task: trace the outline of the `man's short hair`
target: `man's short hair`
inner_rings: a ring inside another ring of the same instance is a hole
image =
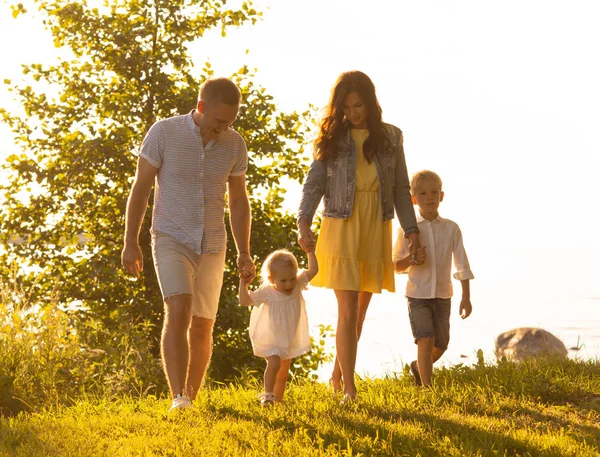
[[[213,79],[208,79],[200,86],[198,98],[208,104],[212,104],[221,102],[231,106],[239,105],[241,101],[241,93],[238,87],[229,78],[215,78]]]
[[[433,171],[427,170],[423,170],[418,172],[413,175],[411,180],[410,187],[411,192],[414,196],[421,182],[425,180],[429,180],[435,182],[439,188],[441,192],[442,188],[442,181],[439,175]]]

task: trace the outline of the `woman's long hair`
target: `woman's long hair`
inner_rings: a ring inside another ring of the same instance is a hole
[[[363,152],[366,160],[370,163],[373,157],[383,145],[386,139],[382,121],[382,111],[377,99],[374,85],[367,75],[359,71],[349,71],[341,74],[334,87],[320,127],[320,131],[314,145],[315,152],[314,157],[318,160],[333,159],[337,154],[338,142],[347,132],[348,126],[344,116],[344,104],[347,96],[353,92],[357,92],[361,98],[367,109],[367,127],[370,135],[363,145]]]

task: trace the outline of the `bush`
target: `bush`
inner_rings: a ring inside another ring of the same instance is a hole
[[[100,396],[106,399],[126,396],[141,397],[148,394],[159,395],[166,393],[168,389],[159,358],[153,355],[149,348],[157,347],[159,342],[153,340],[155,333],[154,325],[146,321],[132,321],[115,311],[109,317],[111,325],[96,319],[91,319],[84,309],[64,308],[54,295],[45,303],[40,303],[24,290],[17,279],[16,271],[8,281],[0,280],[0,415],[13,415],[20,411],[73,403],[76,399],[91,396]],[[320,364],[331,360],[332,355],[326,352],[325,341],[332,333],[331,327],[321,327],[318,341],[311,339],[313,351],[294,360],[291,372],[296,379],[315,379],[314,373]],[[235,365],[238,376],[257,382],[262,376],[264,360],[256,357],[246,360],[244,351],[239,347],[229,349],[240,357],[240,365]],[[224,363],[231,364],[232,360],[213,359],[216,370]],[[241,344],[249,344],[247,333],[240,334]],[[236,342],[228,341],[228,347]]]
[[[148,345],[149,324],[144,322],[137,323],[123,322],[118,332],[111,333],[98,321],[85,320],[85,311],[63,309],[55,298],[44,304],[31,302],[30,297],[20,286],[14,276],[7,282],[0,279],[0,381],[0,414],[8,415],[42,406],[50,406],[62,403],[70,403],[73,399],[90,394],[97,394],[107,397],[126,394],[140,396],[150,391],[163,392],[165,387],[159,360],[148,359],[146,352]]]

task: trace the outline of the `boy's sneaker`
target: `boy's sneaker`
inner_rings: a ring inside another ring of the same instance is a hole
[[[192,406],[192,404],[190,400],[187,396],[181,394],[177,394],[177,396],[173,399],[172,404],[169,410],[169,414],[170,413],[176,410],[182,410],[188,408]]]
[[[258,396],[259,397],[261,402],[261,406],[265,407],[266,406],[273,406],[275,403],[275,395],[270,392],[266,392]]]
[[[416,360],[415,360],[410,363],[410,370],[413,377],[416,385],[418,386],[422,386],[422,383],[418,368],[418,364]]]

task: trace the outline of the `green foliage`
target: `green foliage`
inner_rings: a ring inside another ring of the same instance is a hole
[[[201,391],[192,408],[176,415],[167,415],[168,401],[149,397],[139,400],[123,400],[112,402],[100,399],[7,420],[0,419],[0,454],[17,455],[99,455],[122,456],[142,455],[297,456],[443,456],[459,457],[504,456],[593,457],[600,454],[600,362],[544,359],[525,364],[503,363],[453,367],[435,371],[435,386],[430,389],[415,388],[410,375],[358,382],[358,399],[356,403],[339,406],[340,395],[335,395],[325,384],[294,380],[286,393],[285,402],[272,408],[262,408],[257,399],[259,385],[237,385]],[[541,379],[560,390],[568,384],[572,393],[568,399],[543,396],[546,389]],[[534,378],[526,393],[512,379],[522,380]]]
[[[20,266],[19,279],[36,303],[57,303],[66,309],[77,309],[79,322],[98,322],[85,330],[105,354],[119,344],[119,337],[136,325],[144,329],[148,357],[157,357],[163,308],[151,258],[148,216],[143,224],[140,242],[144,255],[144,272],[141,282],[128,277],[119,267],[126,204],[137,160],[134,154],[148,128],[158,119],[188,112],[195,107],[198,84],[212,74],[208,63],[200,73],[194,69],[187,45],[215,27],[224,34],[227,28],[254,22],[261,16],[247,1],[237,10],[227,9],[225,2],[111,0],[102,4],[56,0],[33,0],[58,46],[70,51],[72,56],[49,66],[37,64],[23,65],[23,82],[5,81],[23,110],[23,115],[0,109],[0,115],[13,132],[21,152],[7,158],[10,182],[0,187],[5,202],[0,211],[0,275],[8,277],[7,265],[15,262]],[[304,174],[303,146],[313,125],[311,112],[280,113],[265,89],[254,84],[254,73],[244,66],[232,77],[241,89],[245,100],[234,128],[246,139],[250,153],[248,178],[253,214],[252,251],[259,262],[273,249],[287,247],[301,255],[295,239],[294,217],[281,211],[287,180],[299,180]],[[245,329],[249,316],[237,305],[234,249],[230,236],[220,311],[215,330],[215,350],[210,375],[214,380],[232,380],[243,366],[261,363],[252,357]],[[26,12],[25,7],[16,6],[17,16]],[[322,360],[323,354],[317,351],[314,362]]]
[[[77,313],[63,309],[57,301],[52,299],[41,304],[34,302],[13,274],[8,282],[0,281],[0,385],[0,415],[11,415],[23,410],[30,410],[70,402],[83,393],[101,395],[108,398],[125,393],[139,395],[164,390],[164,383],[159,360],[148,357],[145,353],[150,329],[147,323],[130,323],[121,334],[112,333],[104,329],[101,322],[92,320],[83,321],[74,319]],[[148,384],[148,379],[162,384]]]

